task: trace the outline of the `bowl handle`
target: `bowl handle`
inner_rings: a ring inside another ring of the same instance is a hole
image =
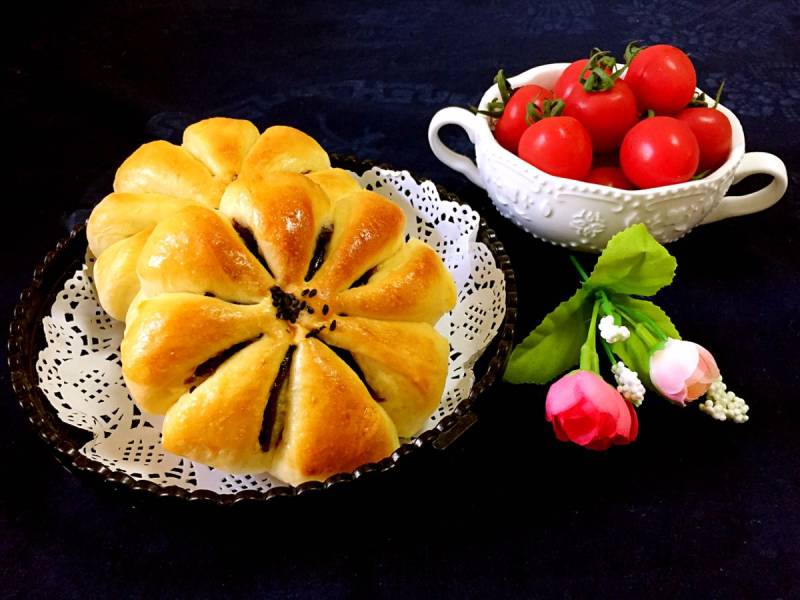
[[[734,174],[733,184],[748,176],[755,174],[767,174],[772,176],[773,180],[770,184],[758,191],[742,196],[725,196],[704,220],[701,224],[710,223],[731,217],[744,215],[761,211],[775,204],[784,194],[787,188],[788,182],[786,167],[782,160],[773,154],[762,152],[751,152],[745,154]]]
[[[448,148],[441,140],[439,136],[439,131],[443,126],[452,124],[457,125],[465,130],[471,142],[475,144],[475,133],[473,127],[475,115],[465,109],[457,107],[447,107],[438,111],[431,120],[428,131],[428,139],[431,149],[436,157],[447,166],[463,174],[474,184],[484,189],[483,182],[478,169],[473,161],[469,158]]]

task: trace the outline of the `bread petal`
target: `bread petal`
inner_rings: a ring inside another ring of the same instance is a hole
[[[330,168],[330,161],[328,155],[320,145],[310,136],[295,128],[286,126],[273,126],[264,131],[249,152],[243,163],[240,176],[241,179],[263,179],[271,173],[279,171],[285,171],[297,173],[305,173]]]
[[[324,261],[311,282],[311,286],[332,294],[347,288],[369,270],[396,253],[402,246],[404,237],[405,217],[402,209],[382,196],[370,191],[359,191],[340,198],[335,204],[333,210],[333,232]]]
[[[215,117],[200,121],[189,126],[184,130],[182,146],[209,169],[214,176],[228,183],[237,177],[244,159],[260,136],[258,130],[250,121],[244,120],[220,117]]]
[[[149,227],[130,237],[120,240],[108,248],[99,257],[94,265],[93,276],[99,299],[101,305],[110,316],[118,320],[125,320],[126,314],[132,301],[140,289],[139,281],[136,271],[136,266],[142,251],[153,228]]]
[[[163,294],[138,302],[135,317],[128,322],[122,344],[123,375],[135,401],[145,411],[162,414],[192,385],[197,385],[206,373],[198,372],[198,368],[240,344],[254,340],[267,332],[276,337],[283,335],[283,323],[275,320],[271,306],[267,303],[256,305],[237,305],[195,294],[173,293]]]
[[[236,223],[248,229],[254,237],[262,254],[280,286],[301,285],[314,252],[316,241],[320,231],[329,218],[329,201],[322,189],[306,177],[293,173],[275,173],[268,179],[246,182],[241,180],[230,184],[220,204],[220,212]]]
[[[91,252],[97,257],[112,245],[121,240],[134,235],[145,229],[150,228],[169,216],[187,206],[194,205],[194,201],[161,194],[139,193],[122,193],[114,192],[105,197],[93,210],[87,224],[87,237]]]
[[[157,193],[195,201],[211,207],[216,207],[227,182],[216,179],[205,165],[183,148],[162,140],[158,140],[143,145],[124,161],[117,171],[114,183],[114,191],[132,193]]]
[[[308,338],[301,341],[296,350],[290,373],[287,400],[286,422],[281,441],[275,450],[270,471],[280,478],[294,485],[308,480],[322,480],[338,472],[350,471],[363,464],[377,461],[391,454],[399,445],[396,430],[386,413],[372,398],[356,374],[331,350],[316,339]]]
[[[266,407],[282,361],[289,346],[289,339],[283,338],[278,340],[265,337],[249,345],[231,357],[193,391],[185,393],[167,412],[163,425],[162,442],[166,450],[199,462],[234,473],[267,471],[271,456],[262,450],[259,440]]]
[[[255,256],[249,250],[230,224],[216,211],[198,205],[185,208],[158,224],[144,246],[137,268],[143,292],[149,296],[164,292],[190,292],[200,294],[210,294],[233,302],[256,303],[265,298],[274,282]]]
[[[320,186],[329,198],[331,203],[335,203],[339,199],[351,193],[359,191],[361,187],[356,179],[348,172],[339,168],[330,168],[308,173],[306,176]]]
[[[336,317],[337,326],[332,332],[329,327],[320,333],[320,339],[331,345],[349,351],[362,371],[367,383],[374,392],[382,407],[393,420],[401,437],[408,437],[417,433],[440,402],[447,376],[449,348],[448,342],[428,323],[405,323],[367,319],[355,317]]]
[[[377,319],[434,323],[446,312],[455,307],[456,291],[452,277],[437,253],[423,242],[412,238],[399,252],[377,266],[368,281],[363,285],[344,290],[336,296],[333,304],[334,312]]]

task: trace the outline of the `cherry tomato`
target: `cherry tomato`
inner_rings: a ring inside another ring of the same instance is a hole
[[[553,96],[560,99],[566,100],[575,88],[581,86],[579,79],[581,74],[587,65],[589,61],[588,59],[581,59],[571,63],[562,73],[556,83],[553,90]]]
[[[643,48],[635,54],[629,64],[625,79],[637,98],[640,112],[652,108],[656,113],[667,115],[677,113],[691,101],[696,85],[696,74],[692,63],[688,56],[678,48],[668,45],[657,45]]]
[[[554,86],[554,97],[564,99],[566,106],[562,114],[576,118],[586,127],[592,140],[593,147],[596,152],[607,152],[617,148],[628,129],[634,125],[638,115],[637,102],[634,94],[624,82],[617,80],[611,89],[603,91],[586,91],[580,81],[581,75],[590,62],[589,58],[572,62],[562,73]],[[606,68],[606,72],[610,74],[610,69]]]
[[[538,85],[533,84],[523,86],[515,90],[505,105],[502,116],[497,121],[494,128],[494,136],[503,147],[512,152],[516,152],[518,147],[520,138],[529,125],[526,119],[528,103],[533,102],[541,111],[543,107],[543,101],[552,97],[552,92]]]
[[[589,62],[589,59],[580,59],[573,62],[562,72],[553,89],[553,97],[560,98],[565,100],[571,93],[575,87],[583,87],[579,80],[581,75]],[[603,69],[609,74],[611,74],[611,68]]]
[[[637,102],[633,93],[623,80],[617,80],[610,89],[603,91],[587,91],[580,85],[573,87],[565,102],[564,116],[572,116],[582,123],[587,129],[592,140],[592,145],[595,152],[608,152],[618,148],[627,132],[638,120]]]
[[[585,127],[578,121],[571,117],[557,116],[545,118],[531,125],[523,134],[520,140],[518,155],[522,159],[545,172],[556,176],[574,179],[583,179],[587,174],[591,166],[592,154],[591,139]]]
[[[642,120],[630,130],[623,140],[620,151],[620,160],[622,169],[627,179],[640,188],[648,188],[681,183],[689,180],[696,173],[700,154],[697,139],[687,124],[673,117],[658,116]]]
[[[621,168],[617,166],[599,166],[591,169],[585,179],[585,181],[611,187],[628,190],[634,189],[633,185],[625,176]]]
[[[729,157],[732,145],[732,128],[729,120],[721,111],[711,108],[698,107],[684,109],[675,117],[688,125],[697,138],[700,152],[698,171],[702,172],[717,170]]]

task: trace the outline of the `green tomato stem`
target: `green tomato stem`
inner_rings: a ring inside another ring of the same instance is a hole
[[[647,47],[645,46],[640,46],[642,40],[634,40],[629,43],[626,47],[624,54],[624,59],[627,65],[629,65],[637,53]]]
[[[715,100],[714,104],[712,108],[715,109],[718,107],[721,97],[725,83],[724,79],[719,87],[715,96]]]
[[[497,83],[501,98],[504,105],[508,102],[514,90],[510,85],[505,77],[503,69],[500,69],[495,77],[495,82]]]

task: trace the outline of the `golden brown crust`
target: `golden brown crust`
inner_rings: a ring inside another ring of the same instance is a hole
[[[205,165],[183,148],[160,139],[143,145],[124,161],[117,171],[114,183],[114,191],[132,193],[157,193],[202,203],[210,207],[217,207],[226,183],[216,179]]]
[[[248,250],[229,222],[216,211],[197,205],[187,207],[164,220],[156,226],[143,248],[137,269],[143,292],[149,296],[164,292],[190,292],[200,294],[210,294],[230,301],[244,303],[257,303],[267,295],[274,281],[257,260]]]
[[[234,222],[244,226],[251,231],[258,243],[259,247],[279,285],[284,286],[301,282],[306,273],[313,254],[319,232],[326,220],[329,209],[329,200],[321,188],[303,175],[288,173],[273,173],[267,180],[236,181],[228,187],[220,206],[220,211]]]
[[[114,243],[138,233],[144,229],[150,228],[165,218],[187,206],[195,204],[194,201],[158,194],[139,194],[114,192],[105,197],[93,210],[87,224],[87,237],[91,252],[97,257]]]
[[[312,138],[291,127],[276,126],[260,135],[249,121],[215,118],[193,124],[185,129],[182,147],[160,141],[142,146],[118,169],[114,192],[98,205],[89,220],[87,237],[98,258],[95,273],[100,300],[113,316],[128,320],[122,346],[123,375],[134,399],[144,411],[166,414],[162,434],[166,450],[232,472],[268,471],[291,484],[318,479],[384,458],[399,446],[398,437],[416,434],[439,402],[447,375],[448,343],[430,325],[455,303],[455,287],[439,256],[416,239],[404,245],[405,218],[402,209],[378,194],[361,190],[355,178],[342,169],[331,169],[327,154]],[[351,352],[367,385],[325,342]],[[323,250],[321,266],[309,283],[304,280],[316,251]],[[367,283],[349,288],[367,273]],[[274,278],[260,262],[264,258]]]
[[[288,338],[264,337],[241,350],[226,361],[192,392],[186,393],[167,411],[162,430],[162,442],[166,450],[205,464],[231,472],[262,472],[268,469],[271,455],[262,451],[259,440],[265,409],[282,360],[289,346]]]
[[[135,401],[145,411],[162,414],[190,387],[196,383],[193,378],[196,368],[213,357],[239,343],[256,338],[266,332],[275,331],[282,324],[274,320],[272,307],[266,303],[255,305],[234,305],[218,299],[193,294],[171,293],[144,300],[138,304],[136,318],[128,323],[122,343],[123,374]]]
[[[439,402],[446,382],[449,350],[448,342],[428,323],[403,323],[351,317],[337,317],[337,328],[333,332],[329,328],[320,332],[320,340],[350,352],[362,371],[368,384],[376,393],[382,407],[394,421],[400,436],[407,437],[417,433]]]
[[[139,281],[136,271],[136,266],[143,248],[153,228],[149,227],[132,236],[121,239],[105,250],[95,263],[93,271],[93,276],[100,303],[109,315],[118,320],[124,320],[130,303],[139,291],[140,287]]]
[[[337,292],[348,287],[366,272],[391,256],[401,248],[403,242],[405,223],[405,217],[402,209],[385,198],[373,192],[367,191],[359,191],[340,198],[336,203],[333,210],[333,233],[324,262],[309,284],[329,294]]]
[[[434,323],[446,312],[456,305],[456,289],[452,278],[438,254],[423,242],[412,238],[400,251],[379,265],[366,284],[341,291],[333,301],[334,312],[377,319]]]
[[[317,340],[310,338],[301,341],[295,353],[289,378],[286,424],[281,442],[274,452],[271,471],[284,481],[294,484],[311,479],[322,480],[335,473],[352,470],[365,463],[377,461],[391,454],[399,445],[395,427],[384,411],[370,396],[363,384],[348,366],[328,348]]]
[[[258,130],[250,121],[219,117],[202,120],[189,126],[184,130],[182,146],[208,168],[214,176],[228,183],[238,176],[243,160],[260,136]]]
[[[298,173],[306,173],[331,167],[327,152],[311,137],[301,131],[291,127],[283,126],[273,126],[265,130],[251,149],[243,163],[240,178],[247,180],[254,179],[264,179],[270,172],[283,171]]]
[[[320,186],[327,195],[333,205],[341,198],[351,193],[359,191],[361,187],[356,179],[348,172],[339,168],[330,168],[308,173],[306,176]]]

